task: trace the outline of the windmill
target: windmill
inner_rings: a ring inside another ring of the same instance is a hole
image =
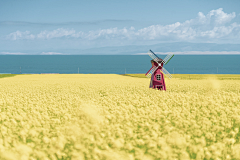
[[[169,78],[171,79],[172,77],[170,73],[163,67],[163,63],[164,64],[166,65],[171,59],[171,58],[175,55],[171,53],[166,56],[164,60],[163,60],[156,55],[153,51],[149,50],[148,54],[152,59],[151,61],[152,65],[151,69],[145,74],[145,76],[150,77],[151,77],[150,88],[157,88],[159,90],[166,90],[166,87],[164,79],[164,74]]]

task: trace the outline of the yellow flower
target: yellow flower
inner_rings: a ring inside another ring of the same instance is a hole
[[[209,75],[191,75],[191,80],[184,75],[173,75],[177,77],[170,80],[166,79],[167,91],[163,92],[148,88],[149,79],[118,75],[78,74],[58,75],[18,75],[14,77],[0,79],[0,121],[0,132],[2,139],[0,137],[0,159],[57,159],[127,159],[180,159],[187,160],[197,155],[196,159],[216,159],[220,158],[233,159],[239,159],[239,143],[236,137],[239,131],[240,121],[239,101],[240,101],[240,75],[218,75],[213,78]],[[6,153],[12,153],[13,157],[8,157]],[[228,76],[236,79],[231,81]],[[220,79],[227,78],[225,81]]]

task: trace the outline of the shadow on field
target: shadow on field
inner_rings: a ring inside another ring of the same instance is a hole
[[[240,80],[240,75],[236,74],[172,74],[173,78],[181,79],[186,80],[193,80],[208,79],[225,80]],[[138,78],[148,78],[144,75],[146,74],[120,74],[123,76],[128,76]]]
[[[12,77],[16,76],[16,74],[0,74],[0,78]]]

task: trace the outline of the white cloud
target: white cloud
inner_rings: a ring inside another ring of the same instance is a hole
[[[62,29],[64,28],[60,28],[52,31],[43,31],[38,34],[37,34],[36,38],[43,39],[50,39],[55,38],[66,37],[70,36],[70,37],[74,35],[75,34],[75,30],[71,29],[72,30]]]
[[[235,12],[229,14],[225,13],[222,11],[224,9],[220,8],[219,9],[210,11],[208,15],[207,14],[208,19],[211,19],[209,20],[213,19],[216,24],[224,24],[231,21],[232,19],[236,17]],[[213,17],[215,18],[212,18]]]
[[[54,52],[43,52],[39,55],[63,55],[65,54]]]
[[[166,55],[170,53],[173,53],[175,55],[240,55],[240,51],[220,51],[222,52],[218,51],[185,51],[183,52],[154,52],[157,54],[162,55]],[[147,55],[147,53],[136,53],[138,54],[133,54],[136,55]]]
[[[196,40],[194,41],[213,42],[217,42],[221,40],[227,40],[233,41],[240,40],[240,24],[234,23],[229,24],[236,16],[235,12],[229,14],[224,12],[222,8],[218,8],[220,9],[210,11],[206,16],[200,11],[195,19],[188,20],[182,23],[178,22],[168,25],[154,25],[144,28],[137,30],[133,27],[120,29],[116,28],[103,29],[86,32],[78,32],[73,29],[67,29],[59,28],[55,30],[51,31],[42,31],[38,34],[34,35],[28,31],[22,32],[18,31],[11,33],[6,37],[13,40],[24,39],[42,39],[65,38],[76,38],[86,40],[88,41],[101,39],[110,40],[139,40],[172,41],[189,41]]]
[[[36,37],[32,34],[30,34],[30,31],[20,32],[22,31],[18,31],[11,33],[8,35],[7,36],[8,39],[16,40],[19,39],[33,39]]]
[[[221,7],[220,9],[210,11],[206,16],[201,12],[199,12],[197,17],[194,19],[188,20],[182,23],[178,22],[174,23],[174,24],[162,26],[163,25],[155,25],[148,27],[139,30],[139,35],[144,35],[145,38],[152,39],[162,39],[169,38],[175,40],[190,40],[194,39],[207,37],[208,38],[225,38],[223,37],[229,36],[229,38],[240,38],[236,36],[233,36],[237,33],[239,33],[240,25],[236,23],[233,23],[229,25],[226,24],[231,21],[236,16],[234,12],[229,14],[223,12]]]
[[[1,55],[29,55],[27,53],[15,52],[1,52]]]
[[[0,52],[0,55],[34,55],[36,54],[29,53],[15,52]],[[43,52],[39,55],[64,55],[66,54],[55,52]]]

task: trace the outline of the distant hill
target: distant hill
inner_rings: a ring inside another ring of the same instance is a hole
[[[150,49],[151,49],[156,52],[175,52],[194,51],[240,51],[240,44],[225,44],[205,43],[193,43],[178,42],[174,43],[161,43],[153,45],[138,45],[140,46],[134,45],[125,46],[107,47],[95,48],[83,50],[72,50],[72,53],[69,49],[69,53],[76,54],[89,54],[87,55],[96,54],[110,54],[117,55],[115,54],[126,55],[140,53],[145,53]]]
[[[113,46],[97,48],[83,49],[85,50],[77,49],[52,49],[41,51],[32,50],[16,51],[1,51],[4,52],[18,52],[37,55],[42,53],[43,52],[51,52],[62,53],[68,55],[131,55],[140,53],[144,53],[148,52],[149,48],[155,52],[171,52],[202,51],[240,51],[240,44],[226,44],[204,43],[198,43],[180,42],[176,42],[174,43],[162,43],[151,45],[139,45],[117,46]]]

